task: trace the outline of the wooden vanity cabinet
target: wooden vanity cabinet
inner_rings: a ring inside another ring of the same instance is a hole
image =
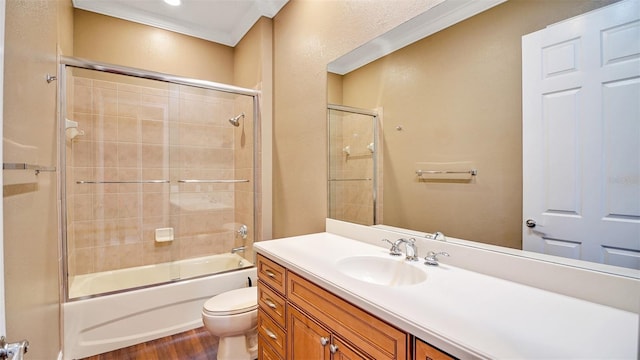
[[[358,359],[379,360],[450,360],[454,358],[422,341],[392,326],[295,273],[259,254],[257,258],[258,278],[258,328],[259,360],[354,360]]]

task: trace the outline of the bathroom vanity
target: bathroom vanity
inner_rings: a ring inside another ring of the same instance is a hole
[[[365,354],[370,354],[376,359],[405,359],[407,352],[407,334],[344,300],[281,265],[270,260],[262,255],[258,255],[259,292],[258,301],[260,307],[258,325],[258,331],[262,344],[269,344],[260,348],[269,351],[269,345],[283,358],[294,359],[298,358],[329,359],[332,354],[339,354],[339,358],[358,359],[368,359]],[[271,291],[276,288],[281,288],[286,292]]]
[[[441,259],[440,266],[428,266],[422,261],[408,262],[402,257],[391,256],[379,237],[369,242],[329,232],[256,243],[259,290],[258,298],[259,308],[258,330],[261,359],[419,359],[558,358],[605,358],[636,359],[638,355],[638,311],[619,308],[557,293],[450,265],[447,258]],[[421,255],[427,255],[431,243],[420,240],[417,245]],[[629,281],[632,286],[624,296],[638,296],[638,280]],[[394,233],[373,232],[387,237]],[[455,249],[449,250],[452,258],[457,256]]]

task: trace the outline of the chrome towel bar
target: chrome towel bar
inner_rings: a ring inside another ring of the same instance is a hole
[[[208,180],[207,180],[185,179],[187,180],[178,180],[178,183],[240,183],[249,182],[249,180],[247,179],[227,180],[214,180],[216,179]]]
[[[437,170],[416,170],[416,175],[420,176],[428,174],[469,174],[472,176],[476,176],[477,174],[477,169],[470,169],[472,170],[464,171],[457,171]]]
[[[329,179],[329,181],[370,181],[373,179],[369,178],[349,178],[345,179]]]
[[[76,181],[76,184],[136,184],[141,183],[139,184],[150,183],[169,183],[169,180],[146,180],[118,181],[88,181],[83,180],[79,181]]]
[[[55,172],[57,167],[49,167],[31,164],[23,163],[3,163],[3,170],[34,170],[37,176],[41,172]]]
[[[170,180],[143,180],[121,181],[91,181],[81,180],[76,182],[76,184],[149,184],[170,183]],[[232,180],[215,180],[217,179],[209,180],[202,180],[189,179],[185,180],[178,180],[177,183],[237,183],[250,182],[246,179]]]

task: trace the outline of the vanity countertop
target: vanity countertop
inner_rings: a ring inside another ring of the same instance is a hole
[[[411,264],[426,271],[428,280],[414,285],[392,286],[378,285],[352,278],[339,271],[336,266],[339,260],[353,256],[376,256],[406,261],[402,258],[389,256],[387,249],[330,233],[313,234],[255,243],[256,251],[393,325],[459,358],[528,359],[638,359],[639,318],[638,314],[551,292],[448,265],[445,257],[439,266],[425,266],[422,260]]]

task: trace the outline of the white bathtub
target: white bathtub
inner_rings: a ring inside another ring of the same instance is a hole
[[[189,259],[157,264],[95,273],[72,276],[69,279],[69,298],[73,299],[85,297],[97,294],[101,294],[144,286],[169,282],[178,279],[187,279],[210,274],[215,274],[239,268],[253,266],[250,262],[236,254],[226,253],[217,255]]]
[[[63,358],[68,360],[86,357],[196,328],[202,326],[201,311],[204,302],[211,297],[226,291],[247,286],[250,278],[254,287],[256,283],[256,267],[242,268],[234,271],[230,270],[252,265],[236,254],[222,254],[208,257],[177,261],[169,264],[163,264],[92,274],[95,280],[91,280],[89,275],[76,276],[71,282],[70,295],[80,296],[114,290],[114,284],[120,281],[126,281],[128,286],[142,286],[148,283],[144,276],[150,277],[156,282],[171,281],[178,268],[182,277],[192,277],[207,273],[227,271],[223,273],[113,294],[67,302],[63,304],[64,332]],[[165,280],[156,281],[158,273],[168,276]],[[141,274],[135,275],[136,269]]]

